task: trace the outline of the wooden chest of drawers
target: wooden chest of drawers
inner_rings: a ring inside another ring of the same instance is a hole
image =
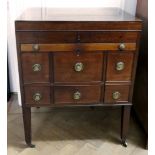
[[[70,106],[120,106],[122,110],[121,137],[123,145],[126,145],[126,139],[132,102],[132,94],[138,54],[138,50],[140,35],[142,24],[140,20],[116,8],[101,9],[83,9],[77,10],[63,9],[51,9],[45,8],[45,15],[43,9],[38,8],[36,9],[33,8],[28,10],[15,22],[19,69],[22,98],[23,117],[24,121],[26,143],[32,147],[31,140],[31,107],[38,107],[47,106],[51,107]]]

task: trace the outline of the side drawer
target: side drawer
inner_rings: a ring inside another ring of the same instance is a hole
[[[107,66],[106,81],[131,81],[132,70],[133,66],[134,53],[130,52],[126,53],[128,52],[121,53],[123,52],[111,53],[110,52],[108,53]]]
[[[22,67],[23,79],[24,83],[28,83],[45,82],[49,82],[49,54],[47,53],[42,54],[40,53],[22,53],[21,58],[22,63]]]
[[[129,98],[129,94],[130,86],[128,85],[106,85],[105,87],[105,91],[104,102],[107,103],[121,103],[128,102]]]
[[[25,94],[25,103],[28,105],[40,106],[41,105],[47,105],[51,104],[51,100],[50,98],[51,94],[51,90],[50,86],[44,86],[38,85],[34,86],[30,85],[26,85],[24,88]]]
[[[101,86],[97,86],[95,85],[93,86],[55,86],[54,91],[54,96],[55,104],[67,104],[96,104],[100,102],[101,88]]]

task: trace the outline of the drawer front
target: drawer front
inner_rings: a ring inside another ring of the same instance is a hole
[[[108,55],[107,66],[106,81],[130,81],[131,79],[132,68],[133,64],[133,60],[134,54],[130,52],[131,53],[109,53]]]
[[[103,62],[103,53],[98,52],[90,53],[83,53],[79,55],[69,52],[71,53],[65,54],[67,53],[55,53],[54,56],[54,81],[57,82],[93,82],[100,81],[102,80]]]
[[[116,21],[114,18],[115,21],[105,21],[103,16],[90,16],[90,13],[88,13],[87,16],[89,19],[90,20],[91,20],[91,17],[95,19],[94,21],[84,21],[85,20],[79,21],[77,21],[71,20],[69,17],[70,21],[63,21],[57,20],[49,22],[50,21],[16,21],[15,24],[16,30],[17,32],[22,31],[81,31],[79,30],[86,31],[100,31],[116,31],[114,30],[120,31],[124,30],[133,31],[141,31],[142,29],[142,22],[137,20],[138,21],[123,20],[125,21],[117,21],[117,19],[124,19],[123,14],[121,14],[119,18],[117,15]],[[111,18],[110,13],[109,16],[109,18]],[[97,20],[98,18],[98,22]]]
[[[49,55],[46,53],[43,54],[39,53],[24,53],[21,55],[22,67],[23,77],[24,83],[39,82],[49,82]]]
[[[77,40],[77,33],[75,32],[56,32],[48,31],[46,32],[17,32],[17,41],[20,43],[75,43]]]
[[[33,52],[31,51],[40,52],[57,52],[66,51],[64,52],[76,51],[77,49],[83,51],[92,51],[90,52],[97,51],[113,51],[115,52],[119,50],[122,51],[135,51],[137,47],[136,43],[76,43],[78,44],[68,43],[69,44],[64,43],[46,44],[40,44],[42,43],[36,44],[36,43],[34,44],[21,44],[20,50],[22,51],[20,52]]]
[[[139,33],[135,32],[107,32],[97,31],[99,32],[91,31],[89,32],[79,32],[79,36],[78,36],[81,43],[87,43],[92,42],[90,43],[97,42],[95,43],[100,42],[107,43],[135,43],[137,41]]]
[[[90,104],[99,103],[100,101],[101,87],[99,86],[56,86],[54,89],[54,94],[55,104]]]
[[[87,43],[99,42],[108,43],[118,43],[123,42],[128,43],[126,42],[132,43],[136,42],[138,38],[139,33],[137,32],[116,32],[105,32],[101,31],[95,32],[96,31],[80,32],[73,32],[69,31],[67,32],[59,31],[55,32],[50,31],[44,32],[37,32],[33,31],[35,32],[17,32],[17,41],[20,43],[60,43],[78,43],[76,42]]]
[[[104,102],[107,103],[117,103],[128,102],[129,94],[129,88],[131,88],[127,85],[106,85],[105,87],[105,91]]]
[[[50,103],[50,95],[51,95],[50,91],[50,87],[48,86],[26,86],[24,87],[25,93],[25,103],[27,104],[39,106],[37,105],[49,105]]]

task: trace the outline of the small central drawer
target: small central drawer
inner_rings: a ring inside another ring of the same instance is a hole
[[[85,53],[84,52],[78,55],[72,52],[68,53],[64,53],[63,52],[59,53],[55,53],[54,56],[54,82],[77,82],[95,82],[102,81],[103,62],[103,53],[99,52],[87,53],[89,52]]]
[[[95,86],[80,86],[76,85],[78,86],[55,86],[54,91],[54,96],[55,104],[84,104],[99,103],[100,101],[101,87],[99,86],[93,85]]]

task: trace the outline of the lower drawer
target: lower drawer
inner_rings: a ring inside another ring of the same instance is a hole
[[[101,88],[100,86],[55,86],[54,91],[54,98],[55,102],[53,103],[58,104],[85,104],[98,103],[100,102]]]
[[[51,93],[50,88],[49,86],[40,86],[36,85],[38,86],[25,86],[24,91],[25,89],[25,102],[26,104],[35,105],[47,105],[51,103],[50,101],[50,97]]]
[[[128,102],[129,100],[129,92],[130,86],[128,85],[106,85],[105,87],[105,91],[104,102],[107,103],[117,103]]]

